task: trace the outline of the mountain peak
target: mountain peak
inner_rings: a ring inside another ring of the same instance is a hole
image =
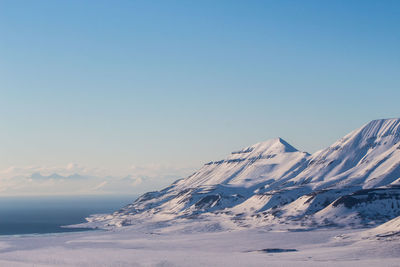
[[[265,153],[272,152],[276,153],[291,152],[297,152],[298,150],[292,146],[287,142],[278,136],[277,138],[270,139],[262,142],[257,143],[251,146],[244,149],[245,150],[249,150],[260,153]]]

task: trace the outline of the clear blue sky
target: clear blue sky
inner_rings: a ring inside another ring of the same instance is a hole
[[[217,159],[238,148],[271,138],[280,136],[299,149],[313,152],[328,145],[348,132],[373,119],[400,116],[400,1],[135,1],[30,1],[0,0],[0,167],[36,165],[61,165],[73,162],[93,167],[122,168],[134,164],[166,163],[178,166],[198,166],[207,161]]]

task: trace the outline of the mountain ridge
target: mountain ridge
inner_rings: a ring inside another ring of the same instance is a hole
[[[232,222],[239,227],[246,227],[258,225],[280,225],[284,222],[289,222],[298,227],[311,227],[376,225],[400,216],[400,212],[393,207],[400,207],[400,188],[397,184],[400,178],[400,119],[384,119],[372,121],[351,132],[328,147],[313,154],[299,151],[280,137],[257,143],[232,153],[222,160],[209,162],[187,178],[178,180],[170,186],[159,191],[146,193],[133,203],[110,215],[88,217],[89,225],[104,226],[119,226],[132,224],[138,221],[155,221],[172,222],[179,219],[208,218],[214,217]]]

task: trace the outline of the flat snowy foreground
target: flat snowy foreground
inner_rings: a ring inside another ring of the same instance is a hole
[[[364,240],[360,238],[359,230],[320,230],[296,232],[280,231],[267,231],[263,229],[254,229],[207,233],[146,233],[138,231],[133,227],[125,227],[110,231],[100,231],[34,236],[9,236],[0,238],[0,266],[297,266],[400,266],[400,242],[396,240]]]

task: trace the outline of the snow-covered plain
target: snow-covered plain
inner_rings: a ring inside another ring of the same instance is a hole
[[[231,153],[226,159],[209,162],[191,176],[177,181],[165,189],[144,194],[133,203],[111,214],[91,216],[86,224],[79,225],[103,230],[80,233],[39,236],[5,237],[0,240],[0,266],[63,266],[294,266],[347,266],[358,264],[365,266],[400,266],[400,119],[374,120],[350,133],[327,148],[312,154],[299,151],[280,138],[269,140]]]
[[[111,231],[99,231],[39,236],[11,237],[2,238],[0,242],[0,266],[352,266],[356,264],[360,266],[399,266],[400,244],[399,240],[384,241],[375,239],[348,238],[347,234],[360,235],[361,230],[345,230],[285,231],[271,231],[261,228],[216,232],[200,232],[185,233],[173,231],[169,233],[144,231],[144,227],[128,226]],[[285,250],[297,250],[285,252]]]

